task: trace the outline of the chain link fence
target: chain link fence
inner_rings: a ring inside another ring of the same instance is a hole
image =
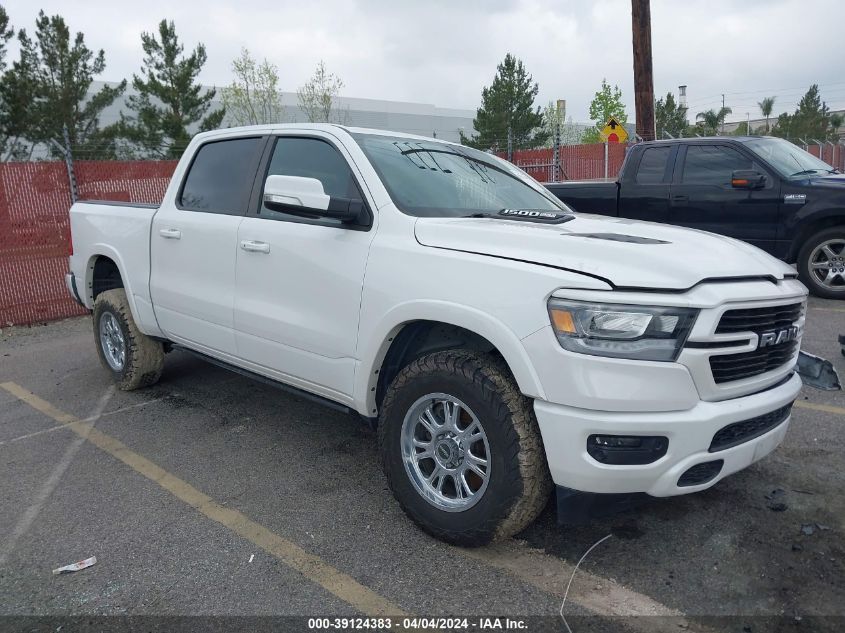
[[[64,275],[68,268],[67,257],[70,251],[70,226],[68,213],[73,196],[67,165],[63,160],[38,162],[0,163],[0,328],[12,325],[38,323],[83,314],[84,310],[71,299],[64,285]],[[73,161],[71,171],[80,199],[106,199],[142,203],[159,203],[178,161]]]

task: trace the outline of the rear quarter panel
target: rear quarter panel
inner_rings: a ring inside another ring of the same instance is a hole
[[[70,259],[70,269],[76,277],[79,293],[87,308],[93,309],[93,282],[94,262],[101,256],[111,259],[119,269],[134,318],[140,330],[149,335],[161,336],[152,308],[149,289],[150,267],[150,227],[157,207],[87,202],[78,202],[73,205],[70,211],[71,228],[74,252]]]

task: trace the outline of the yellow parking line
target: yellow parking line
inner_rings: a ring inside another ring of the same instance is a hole
[[[220,524],[253,543],[326,590],[348,603],[362,613],[372,616],[401,616],[405,614],[400,608],[346,574],[336,569],[320,558],[250,519],[238,511],[221,505],[200,491],[129,448],[118,440],[94,428],[92,423],[83,421],[56,408],[46,401],[13,382],[3,382],[0,386],[14,396],[83,437],[96,446],[160,486],[210,519]]]
[[[841,312],[845,312],[845,308],[837,308],[819,307],[815,307],[815,306],[810,308],[811,310],[824,311]]]
[[[840,415],[845,415],[845,408],[829,405],[819,404],[803,401],[796,401],[794,405],[795,407],[819,411]]]

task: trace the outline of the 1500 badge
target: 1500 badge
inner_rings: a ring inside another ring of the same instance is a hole
[[[538,222],[561,223],[575,218],[571,213],[526,209],[502,209],[498,215],[513,219],[518,219]]]

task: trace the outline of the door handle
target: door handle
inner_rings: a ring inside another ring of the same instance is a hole
[[[248,240],[240,241],[240,246],[243,250],[251,252],[270,253],[270,244],[264,242]]]
[[[673,195],[671,198],[672,203],[679,205],[686,205],[689,201],[689,196],[685,195]]]
[[[177,229],[167,228],[169,229],[160,229],[159,232],[160,236],[167,239],[174,239],[178,240],[181,239],[181,231]]]

